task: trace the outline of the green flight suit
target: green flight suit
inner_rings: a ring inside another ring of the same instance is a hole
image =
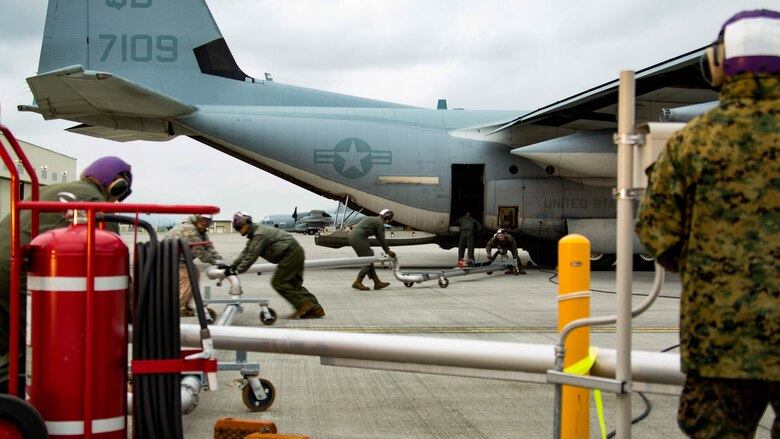
[[[475,262],[475,251],[474,236],[476,232],[480,232],[482,229],[480,222],[473,218],[470,214],[467,214],[462,216],[455,222],[460,228],[458,255],[459,260],[463,259],[466,254],[466,250],[468,250],[468,259]]]
[[[245,247],[231,266],[238,273],[242,273],[248,270],[259,257],[278,265],[271,282],[272,287],[296,309],[306,302],[313,304],[312,311],[321,308],[316,297],[303,286],[303,279],[305,256],[304,250],[294,237],[285,231],[257,224],[250,224],[250,228],[246,236],[248,241]]]
[[[362,257],[369,256],[374,256],[374,251],[370,248],[369,238],[374,235],[386,254],[390,251],[385,238],[385,223],[380,217],[367,217],[353,226],[349,235],[349,242],[358,256]],[[358,276],[368,276],[373,279],[378,277],[373,264],[369,264],[362,267]]]

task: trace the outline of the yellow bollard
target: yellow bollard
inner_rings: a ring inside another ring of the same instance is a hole
[[[590,241],[582,235],[570,234],[560,240],[558,248],[559,289],[558,300],[558,333],[571,321],[589,317],[590,295]],[[562,387],[561,425],[561,439],[587,439],[589,435],[589,389],[569,386]],[[589,356],[590,337],[590,327],[584,326],[571,332],[565,343],[566,354],[564,362],[564,369]]]

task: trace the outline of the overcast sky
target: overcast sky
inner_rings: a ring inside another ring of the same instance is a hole
[[[628,1],[624,0],[562,1],[516,0],[209,0],[210,9],[243,72],[258,78],[269,71],[278,82],[435,109],[437,99],[446,98],[450,108],[532,110],[617,78],[621,70],[638,70],[711,43],[724,21],[741,10],[761,8],[780,9],[780,0],[745,0],[737,1],[681,0]],[[316,195],[183,136],[165,143],[104,141],[62,131],[75,123],[64,121],[44,121],[40,114],[16,112],[17,104],[30,104],[33,98],[25,79],[36,74],[47,3],[42,0],[0,0],[0,120],[19,138],[76,158],[78,171],[103,155],[119,155],[133,166],[134,179],[133,195],[126,201],[136,203],[217,205],[221,210],[220,218],[229,218],[236,210],[246,210],[258,217],[307,209],[335,209],[336,202]]]

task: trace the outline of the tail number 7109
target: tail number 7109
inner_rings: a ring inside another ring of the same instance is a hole
[[[114,53],[119,52],[121,62],[150,62],[154,59],[158,62],[175,62],[178,58],[178,37],[171,35],[159,35],[155,37],[148,34],[137,34],[133,35],[123,34],[119,35],[113,34],[100,34],[98,39],[107,41],[105,50],[100,58],[100,62],[105,62]],[[116,44],[119,39],[119,45]]]

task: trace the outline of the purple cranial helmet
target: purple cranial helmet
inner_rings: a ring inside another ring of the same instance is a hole
[[[131,194],[132,179],[131,166],[118,157],[108,156],[99,159],[95,161],[82,171],[81,179],[91,179],[97,183],[105,189],[111,198],[121,201]]]

